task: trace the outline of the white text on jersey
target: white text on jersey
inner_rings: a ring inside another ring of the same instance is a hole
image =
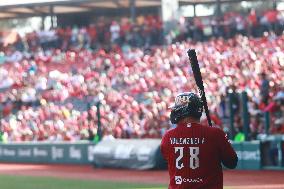
[[[193,145],[204,144],[205,142],[205,138],[201,138],[195,137],[193,138],[170,138],[170,144],[175,145],[173,144],[178,144]]]

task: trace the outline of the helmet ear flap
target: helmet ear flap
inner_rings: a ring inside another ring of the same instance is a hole
[[[192,101],[189,105],[188,103],[187,109],[188,115],[189,115],[196,118],[200,118],[202,114],[203,110],[203,103],[200,99],[200,101]]]
[[[172,124],[176,124],[182,119],[192,114],[190,113],[193,111],[191,111],[189,106],[185,106],[187,107],[180,107],[172,110],[170,115],[170,119]]]
[[[179,120],[179,116],[176,110],[172,110],[170,114],[170,120],[172,124],[177,124]]]

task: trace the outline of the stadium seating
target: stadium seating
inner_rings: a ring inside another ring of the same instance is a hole
[[[130,40],[126,43],[115,37],[118,26],[116,22],[112,23],[110,31],[111,48],[103,48],[98,45],[106,41],[92,43],[89,38],[91,26],[87,28],[81,28],[73,35],[76,30],[58,30],[58,36],[53,33],[43,33],[45,41],[35,33],[27,35],[28,51],[20,51],[21,43],[17,43],[13,46],[5,47],[1,57],[2,63],[0,67],[0,108],[2,113],[1,126],[4,138],[8,141],[73,141],[93,139],[97,132],[97,119],[95,102],[99,99],[102,103],[101,110],[101,119],[104,137],[109,138],[160,138],[166,130],[173,126],[168,119],[169,112],[167,108],[178,92],[196,90],[190,70],[186,53],[187,48],[193,48],[197,51],[212,116],[215,123],[221,127],[227,128],[222,122],[228,115],[228,101],[227,94],[234,89],[238,92],[247,91],[249,98],[249,110],[251,117],[251,138],[255,138],[257,134],[264,133],[263,112],[267,111],[271,112],[271,133],[284,133],[283,109],[284,91],[283,81],[284,75],[283,69],[284,63],[284,35],[277,36],[272,33],[258,38],[250,36],[236,35],[229,39],[219,38],[212,38],[204,42],[196,42],[184,39],[176,43],[163,46],[156,46],[162,42],[154,32],[161,32],[159,22],[154,19],[153,23],[142,25],[146,33],[145,27],[155,25],[149,40],[140,41],[144,48],[133,45],[139,42],[139,35],[134,41]],[[236,115],[236,132],[242,131],[242,124]],[[261,92],[265,88],[268,92],[268,99],[264,100]],[[93,44],[97,45],[94,51],[90,49]],[[114,44],[123,44],[121,48]],[[262,77],[262,73],[266,73],[266,78]],[[92,31],[94,36],[100,34]]]

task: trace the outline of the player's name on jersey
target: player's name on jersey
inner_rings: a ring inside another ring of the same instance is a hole
[[[202,138],[194,137],[192,138],[170,138],[170,142],[172,145],[177,144],[184,144],[193,145],[204,144],[205,142],[205,138]]]

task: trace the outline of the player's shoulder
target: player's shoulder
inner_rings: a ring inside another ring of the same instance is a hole
[[[165,132],[165,133],[162,138],[164,139],[169,138],[175,136],[176,136],[176,135],[178,128],[179,127],[174,127],[176,128],[171,128]]]
[[[169,138],[170,138],[172,134],[171,133],[173,129],[170,129],[166,131],[162,137],[161,143],[163,144],[167,143]]]
[[[175,132],[176,128],[171,128],[165,132],[164,137],[171,135]]]

